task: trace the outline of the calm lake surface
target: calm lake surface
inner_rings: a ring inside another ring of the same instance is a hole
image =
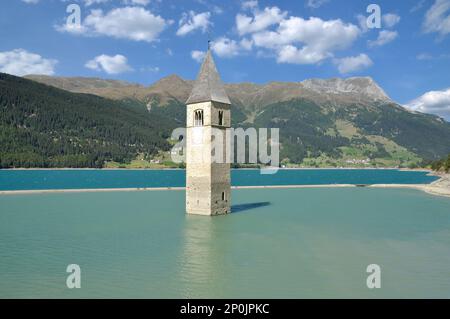
[[[185,170],[179,170],[0,170],[0,190],[28,190],[51,189],[82,189],[105,188],[140,188],[163,187],[185,187]],[[348,169],[279,170],[276,174],[268,175],[262,175],[259,170],[244,170],[232,170],[232,185],[237,186],[282,185],[314,185],[337,184],[424,184],[434,182],[438,177],[432,176],[427,176],[428,172],[418,171],[404,171],[385,169],[376,170]]]
[[[0,196],[0,298],[38,298],[118,297],[127,298],[251,298],[362,297],[366,298],[397,297],[450,297],[450,198],[429,196],[421,191],[406,189],[326,188],[322,189],[250,189],[232,190],[233,214],[219,217],[186,216],[184,212],[184,191],[165,191],[40,194]],[[382,289],[370,290],[366,287],[366,266],[374,263],[381,266]],[[81,289],[66,289],[66,266],[73,263],[79,264],[82,272]]]

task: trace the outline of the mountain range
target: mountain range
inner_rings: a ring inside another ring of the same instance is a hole
[[[450,153],[450,124],[437,116],[411,112],[392,100],[374,80],[368,77],[356,77],[345,79],[312,79],[299,82],[272,82],[265,84],[243,83],[226,84],[225,88],[232,103],[232,127],[280,127],[281,157],[284,165],[325,166],[413,166],[425,160],[438,159]],[[51,90],[67,96],[66,101],[50,101],[57,104],[64,103],[64,107],[70,109],[80,106],[72,105],[70,95],[89,100],[97,97],[102,104],[115,106],[109,110],[102,107],[103,117],[108,111],[117,112],[117,108],[139,113],[148,123],[140,124],[149,129],[157,122],[160,132],[153,132],[152,142],[160,153],[167,151],[167,138],[173,128],[185,125],[186,108],[184,104],[195,82],[173,75],[163,78],[148,87],[122,81],[92,78],[31,75],[21,79],[4,75],[0,86],[10,83],[8,93],[19,99],[24,92],[21,86],[32,86],[35,93]],[[98,158],[102,161],[130,162],[130,157],[141,155],[150,158],[155,155],[155,148],[148,152],[142,147],[130,152],[130,156],[111,158],[104,154]],[[132,115],[123,126],[136,127]],[[89,113],[94,115],[97,111],[93,105]],[[125,151],[129,149],[124,142]],[[109,126],[117,124],[103,123]]]
[[[353,103],[371,103],[375,101],[386,102],[392,102],[383,90],[369,77],[356,77],[345,79],[335,78],[327,80],[319,79],[306,80],[302,82],[272,82],[262,85],[250,83],[225,84],[226,90],[233,104],[246,111],[261,110],[268,105],[300,98],[312,100],[318,103],[324,103],[334,105]],[[173,100],[184,104],[193,88],[194,80],[185,80],[176,75],[171,75],[160,80],[148,87],[123,81],[76,77],[69,78],[38,75],[30,75],[25,78],[73,92],[95,94],[106,98],[119,99],[133,98],[147,103],[149,109],[156,100],[159,106],[163,106]]]

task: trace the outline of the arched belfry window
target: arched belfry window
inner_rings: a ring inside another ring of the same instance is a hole
[[[194,113],[194,126],[203,126],[204,122],[203,110],[195,110]]]
[[[223,111],[219,110],[218,117],[219,115],[219,125],[223,125]]]

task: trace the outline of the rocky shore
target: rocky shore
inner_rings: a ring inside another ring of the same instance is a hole
[[[440,177],[440,179],[428,185],[424,185],[423,188],[424,191],[431,194],[443,196],[449,196],[450,198],[450,175],[448,172],[447,174],[443,173],[435,173],[436,176]]]

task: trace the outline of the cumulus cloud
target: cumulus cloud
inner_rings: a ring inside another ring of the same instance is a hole
[[[86,63],[85,66],[86,67],[93,70],[106,72],[108,74],[117,74],[133,70],[128,64],[128,59],[124,56],[119,54],[114,56],[109,56],[104,54],[98,56],[91,60]]]
[[[373,47],[382,46],[393,41],[398,37],[398,32],[396,31],[383,29],[378,34],[377,39],[367,41],[369,47]],[[400,22],[401,18],[399,15],[392,13],[388,13],[383,15],[382,16],[382,25],[386,28],[392,28]],[[367,17],[363,15],[359,14],[357,18],[361,32],[366,33],[370,30],[367,25]]]
[[[394,40],[398,37],[398,32],[396,31],[383,30],[381,31],[380,31],[377,39],[372,41],[370,40],[369,39],[368,43],[370,47],[382,46]]]
[[[304,47],[300,49],[292,45],[286,45],[281,47],[278,53],[277,62],[282,63],[307,64],[314,64],[319,62],[331,56],[331,54],[326,52],[322,52],[313,50],[308,47]]]
[[[241,5],[242,9],[245,10],[250,9],[254,9],[258,7],[258,1],[256,0],[251,0],[247,1],[243,1]]]
[[[204,51],[194,50],[195,51],[191,51],[191,55],[192,59],[193,59],[199,63],[201,63],[202,62],[204,58],[206,53]]]
[[[223,13],[225,11],[222,8],[216,5],[215,4],[212,8],[212,10],[215,14],[219,15]]]
[[[113,9],[105,14],[101,9],[92,10],[86,18],[81,26],[74,26],[68,25],[56,26],[57,31],[90,36],[108,36],[116,38],[138,41],[152,42],[157,40],[159,35],[171,22],[164,19],[141,7],[125,7]]]
[[[361,54],[357,56],[347,57],[340,59],[336,59],[335,62],[337,64],[339,72],[342,74],[344,74],[356,72],[369,67],[373,65],[373,63],[369,56],[365,54]]]
[[[308,0],[306,5],[311,8],[315,8],[314,9],[321,7],[324,4],[330,1],[328,0]]]
[[[278,63],[307,64],[319,64],[328,59],[333,59],[337,51],[349,48],[361,34],[362,30],[356,25],[342,21],[341,19],[325,20],[316,17],[304,18],[290,15],[276,6],[259,9],[257,1],[244,1],[241,6],[243,10],[247,10],[251,13],[243,12],[236,15],[236,30],[240,37],[239,40],[223,37],[216,40],[212,47],[213,51],[218,55],[224,57],[233,57],[255,49],[257,56],[275,58]],[[364,61],[359,56],[349,60],[343,60],[341,70],[347,70],[360,68],[372,62],[366,55],[362,56],[368,58]],[[359,57],[360,65],[356,67],[347,67],[351,62]],[[388,17],[389,23],[394,26],[393,17]],[[319,2],[310,1],[311,6],[317,6]]]
[[[382,25],[387,28],[391,28],[398,24],[402,18],[398,15],[393,13],[388,13],[383,15],[382,16]],[[367,16],[366,16],[362,14],[358,14],[356,17],[358,21],[358,25],[359,25],[361,31],[364,33],[368,32],[370,30],[367,25]]]
[[[245,38],[243,38],[240,42],[240,48],[241,46],[242,50],[249,51],[252,49],[253,45],[253,40]]]
[[[306,19],[298,17],[290,17],[281,21],[276,31],[265,31],[253,34],[253,38],[255,46],[266,48],[273,49],[278,53],[278,62],[306,64],[315,64],[333,56],[334,51],[348,48],[357,38],[360,33],[359,28],[352,24],[346,24],[339,19],[325,21],[319,18],[313,17]]]
[[[29,4],[36,4],[40,1],[38,0],[22,0],[22,2]]]
[[[392,13],[387,13],[389,14],[384,14],[382,17],[383,25],[388,28],[391,28],[400,22],[401,18],[399,15]]]
[[[325,21],[319,18],[313,17],[306,19],[299,17],[290,17],[281,21],[276,31],[266,31],[258,33],[253,36],[256,45],[268,48],[272,48],[283,45],[295,43],[305,43],[306,45],[321,51],[326,51],[329,49],[343,49],[349,46],[359,36],[359,29],[355,25],[343,23],[340,19],[336,20],[331,20]]]
[[[228,58],[236,56],[242,54],[243,52],[251,50],[253,43],[251,40],[245,38],[240,41],[233,40],[226,37],[220,37],[212,42],[211,47],[214,53],[221,57]]]
[[[84,2],[86,6],[90,6],[95,4],[99,4],[108,2],[110,0],[84,0]]]
[[[415,4],[410,10],[410,13],[413,13],[420,10],[421,9],[422,9],[425,4],[425,2],[428,0],[421,0]]]
[[[251,50],[253,46],[253,41],[250,39],[244,38],[239,41],[234,40],[226,37],[220,37],[211,42],[211,50],[218,56],[224,58],[229,58],[237,56],[242,54]],[[195,61],[199,62],[203,61],[206,52],[197,50],[193,50],[195,51],[191,51],[191,56]]]
[[[2,72],[18,76],[21,76],[29,74],[33,74],[54,75],[54,69],[58,61],[53,59],[46,59],[38,54],[32,53],[27,51],[23,49],[16,49],[12,51],[0,52],[0,72]]]
[[[245,14],[237,14],[236,19],[236,25],[238,33],[241,35],[252,33],[264,30],[269,27],[280,22],[287,16],[287,12],[283,12],[277,7],[267,7],[262,11],[255,9],[252,17]]]
[[[125,4],[140,5],[145,6],[149,4],[150,2],[150,0],[123,0],[124,5]]]
[[[359,14],[356,17],[357,21],[360,28],[361,32],[365,33],[369,31],[369,29],[367,25],[367,17],[365,15]]]
[[[145,6],[149,4],[150,2],[150,0],[122,0],[121,2],[126,5],[138,5]],[[106,3],[111,1],[109,0],[83,0],[86,6],[90,6],[96,4],[101,4]],[[67,0],[62,0],[65,1],[69,1]]]
[[[437,33],[441,36],[445,36],[450,33],[450,0],[435,0],[434,4],[431,7],[426,13],[424,22],[423,23],[423,31],[426,33]]]
[[[234,40],[224,37],[223,37],[216,40],[212,43],[212,49],[218,56],[223,57],[232,57],[238,55],[240,49],[238,43]]]
[[[418,111],[418,112],[435,114],[444,118],[448,121],[450,121],[450,88],[440,91],[430,91],[408,103],[405,107],[413,111]]]
[[[183,15],[179,22],[179,28],[176,34],[179,36],[183,36],[196,30],[199,29],[203,32],[206,32],[208,28],[212,23],[210,22],[211,12],[205,12],[197,14],[193,11],[189,11],[188,13],[183,13]]]

